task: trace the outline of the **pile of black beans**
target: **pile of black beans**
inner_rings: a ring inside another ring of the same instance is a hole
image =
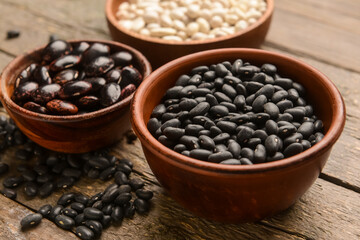
[[[12,98],[17,104],[29,110],[43,114],[62,115],[68,115],[81,114],[107,107],[125,98],[135,91],[137,87],[142,81],[142,75],[136,68],[133,55],[126,51],[112,52],[110,46],[100,43],[93,43],[81,42],[77,44],[71,44],[63,40],[54,40],[43,49],[41,62],[31,64],[19,74],[15,82],[15,89]]]
[[[323,123],[314,115],[312,106],[306,103],[304,87],[291,79],[279,76],[276,66],[267,63],[259,67],[239,59],[232,63],[227,61],[209,66],[197,66],[187,75],[183,75],[178,78],[174,87],[167,90],[163,98],[162,103],[155,107],[147,126],[152,135],[164,145],[184,155],[201,160],[222,164],[245,165],[275,161],[295,155],[309,148],[320,141],[323,137]]]
[[[150,201],[153,196],[153,192],[144,189],[144,182],[138,178],[129,178],[133,165],[131,161],[122,159],[118,165],[120,170],[115,173],[115,183],[108,186],[105,190],[90,197],[84,195],[80,193],[69,192],[62,195],[57,201],[57,205],[53,206],[49,204],[44,205],[39,208],[37,213],[30,214],[23,218],[20,224],[23,230],[28,229],[37,225],[41,222],[42,218],[46,218],[52,221],[59,227],[66,230],[73,231],[81,239],[89,240],[99,238],[103,230],[113,224],[119,225],[125,218],[132,218],[137,211],[140,214],[146,214],[150,208]]]
[[[17,189],[21,188],[29,199],[39,196],[45,198],[49,196],[56,190],[65,190],[71,187],[82,177],[88,177],[94,179],[100,179],[104,181],[114,179],[114,183],[110,184],[104,191],[91,196],[73,192],[65,193],[59,198],[55,206],[47,204],[39,208],[38,212],[29,215],[23,218],[20,223],[23,230],[37,226],[43,218],[47,218],[63,229],[73,231],[80,239],[95,239],[100,237],[102,230],[113,224],[119,225],[125,218],[132,218],[136,212],[140,214],[146,214],[150,209],[150,201],[153,196],[153,192],[145,189],[145,182],[139,178],[131,177],[133,170],[133,163],[127,159],[120,159],[110,154],[110,149],[107,148],[92,152],[81,154],[63,154],[47,150],[34,143],[21,133],[13,121],[4,115],[0,115],[0,150],[4,151],[10,147],[16,146],[15,156],[21,163],[16,165],[18,174],[5,177],[2,183],[4,188],[0,190],[1,194],[11,199],[17,199]],[[10,166],[0,160],[0,176],[8,174]],[[134,135],[129,134],[127,142],[131,143],[134,139]]]

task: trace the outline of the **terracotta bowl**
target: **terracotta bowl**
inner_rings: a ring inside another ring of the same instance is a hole
[[[206,51],[189,55],[170,62],[155,71],[144,81],[135,94],[132,105],[131,118],[133,128],[141,142],[145,156],[153,172],[159,181],[172,197],[188,210],[199,216],[214,220],[226,222],[242,222],[255,221],[275,214],[291,206],[296,200],[302,196],[318,177],[328,158],[333,145],[339,137],[343,129],[345,121],[345,107],[342,97],[337,89],[329,79],[311,66],[292,58],[276,53],[261,50],[232,48]],[[307,101],[312,104],[319,119],[323,120],[325,132],[325,137],[318,144],[299,154],[279,161],[250,165],[223,165],[194,159],[180,154],[164,146],[151,135],[146,126],[154,107],[159,104],[166,90],[174,85],[180,75],[189,73],[192,68],[202,65],[209,65],[225,61],[233,61],[240,58],[253,64],[260,65],[264,63],[271,63],[276,65],[281,76],[289,77],[305,86],[307,93]]]
[[[187,42],[166,41],[161,39],[144,36],[126,29],[120,26],[116,17],[116,14],[119,4],[127,0],[107,0],[105,12],[110,32],[113,39],[130,45],[139,50],[147,57],[154,68],[155,69],[170,61],[183,56],[196,52],[212,49],[230,47],[243,47],[258,48],[263,42],[270,26],[272,16],[274,8],[274,0],[267,0],[268,7],[266,11],[263,15],[257,22],[246,29],[235,34],[209,40],[202,40]]]
[[[124,132],[130,129],[130,109],[129,105],[132,98],[133,94],[121,101],[113,105],[103,109],[81,115],[65,116],[56,116],[36,113],[28,110],[21,107],[10,99],[14,90],[14,82],[19,73],[31,63],[40,61],[43,46],[24,55],[19,56],[9,63],[2,72],[0,79],[0,98],[3,105],[9,114],[23,133],[33,141],[46,148],[60,152],[73,153],[79,153],[94,150],[112,144],[121,137]],[[98,40],[94,41],[83,40],[69,41],[71,43],[77,43],[83,41],[91,43],[99,42],[109,45],[112,51],[128,50],[135,58],[135,65],[144,77],[148,76],[151,72],[151,65],[141,53],[134,49],[126,45],[115,42]]]

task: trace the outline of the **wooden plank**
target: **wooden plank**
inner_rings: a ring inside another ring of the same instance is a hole
[[[0,53],[0,73],[1,73],[3,69],[13,58],[13,57],[1,52]]]
[[[31,230],[25,231],[21,231],[20,224],[21,219],[27,215],[33,212],[17,203],[1,195],[0,196],[0,239],[15,240],[35,239],[40,240],[58,239],[65,240],[76,239],[76,236],[72,233],[68,232],[56,227],[54,224],[46,219],[43,219],[39,226]]]

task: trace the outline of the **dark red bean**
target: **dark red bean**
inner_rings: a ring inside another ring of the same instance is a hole
[[[44,49],[42,52],[42,56],[43,60],[47,62],[51,62],[56,59],[71,52],[72,48],[70,44],[68,42],[61,40],[57,40],[50,42]]]
[[[110,47],[104,44],[100,43],[95,43],[93,44],[83,52],[82,57],[82,61],[84,65],[86,65],[92,61],[94,59],[101,56],[108,56],[110,52]]]
[[[114,61],[115,62],[115,66],[123,67],[127,66],[131,64],[133,60],[133,56],[129,52],[125,51],[119,51],[121,52],[117,52],[111,55],[111,57]]]
[[[61,87],[59,84],[53,83],[55,84],[50,84],[44,85],[40,87],[35,91],[32,93],[32,97],[35,102],[42,104],[46,103],[50,101],[55,98],[57,98],[60,92]]]
[[[72,103],[57,99],[56,99],[49,101],[46,105],[46,107],[50,112],[54,114],[65,115],[73,115],[77,113],[78,112],[78,108],[73,104]]]
[[[84,53],[84,51],[86,51],[90,46],[90,44],[86,42],[81,42],[75,46],[72,52],[73,55],[80,55]]]
[[[87,76],[91,77],[98,76],[102,75],[106,73],[111,69],[114,67],[114,62],[111,58],[104,56],[100,56],[96,58],[95,58],[90,62],[86,65],[84,70]]]
[[[115,103],[120,99],[121,93],[121,89],[119,85],[115,83],[108,83],[102,88],[101,93],[101,97],[100,102],[102,106],[106,107],[111,105]]]
[[[63,85],[67,83],[75,80],[78,79],[79,75],[79,72],[76,70],[70,69],[66,69],[56,74],[53,79],[53,82],[59,84],[59,85]]]
[[[75,66],[80,63],[80,57],[75,55],[65,55],[53,61],[49,66],[51,71],[56,72],[71,68]]]
[[[39,113],[46,114],[48,113],[48,110],[44,107],[36,103],[32,102],[28,102],[24,104],[23,107],[24,108],[31,111]]]
[[[39,85],[37,84],[39,83],[31,82],[26,82],[24,83],[19,85],[14,91],[13,96],[16,102],[17,101],[27,101],[27,100],[31,99],[33,92],[35,92]]]
[[[120,100],[127,98],[129,96],[136,91],[136,86],[134,84],[130,84],[128,85],[124,88],[121,91],[121,95]]]

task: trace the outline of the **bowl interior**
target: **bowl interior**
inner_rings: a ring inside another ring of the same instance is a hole
[[[230,170],[235,169],[253,169],[262,170],[270,166],[277,167],[282,167],[290,162],[301,161],[315,152],[324,151],[325,147],[330,146],[336,141],[340,134],[344,124],[344,107],[342,97],[334,85],[325,76],[315,69],[310,66],[295,59],[284,56],[279,54],[261,50],[249,49],[218,49],[192,54],[173,61],[160,68],[150,75],[140,88],[135,96],[133,108],[133,118],[137,116],[142,119],[133,119],[139,134],[145,139],[145,144],[148,144],[160,151],[165,152],[170,155],[174,159],[207,168]],[[229,166],[206,162],[186,157],[167,148],[158,142],[147,130],[146,125],[155,106],[159,104],[166,90],[174,85],[178,77],[183,74],[188,74],[192,68],[202,65],[209,65],[224,61],[228,61],[232,62],[239,58],[259,66],[265,63],[271,63],[276,65],[279,74],[283,77],[290,78],[297,82],[301,83],[306,89],[306,97],[307,103],[313,105],[314,111],[318,118],[322,120],[324,124],[325,137],[322,141],[311,148],[295,156],[282,160],[269,163],[265,163],[248,166]]]
[[[41,114],[30,111],[16,104],[11,98],[14,91],[14,84],[17,77],[20,73],[23,70],[32,63],[41,63],[41,54],[44,46],[33,51],[29,52],[14,59],[4,70],[1,76],[1,91],[3,103],[12,110],[13,110],[22,115],[26,115],[26,117],[46,120],[61,121],[88,119],[97,116],[103,115],[106,113],[114,111],[129,105],[134,93],[123,100],[115,104],[105,108],[95,111],[80,115],[59,116],[53,115]],[[74,41],[67,41],[73,45],[84,41],[90,43],[102,43],[108,45],[113,53],[114,52],[124,50],[130,52],[134,57],[134,67],[136,67],[142,75],[144,80],[151,72],[151,65],[141,53],[134,49],[126,45],[120,43],[101,40],[72,40]]]

